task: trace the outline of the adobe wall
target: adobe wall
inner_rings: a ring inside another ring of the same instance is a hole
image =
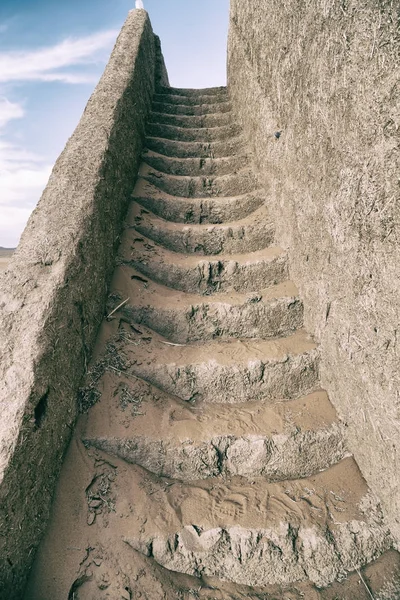
[[[237,119],[244,127],[259,175],[267,191],[267,203],[277,223],[277,240],[289,249],[292,279],[299,285],[306,306],[306,325],[320,343],[323,360],[322,379],[334,404],[347,424],[349,444],[368,483],[380,498],[396,539],[400,542],[400,300],[400,205],[399,198],[400,164],[399,146],[400,106],[398,4],[388,0],[255,0],[247,2],[231,0],[228,70],[229,87]]]
[[[19,598],[39,541],[46,525],[55,484],[77,415],[77,391],[94,343],[98,327],[103,317],[108,282],[113,270],[115,253],[128,200],[134,186],[144,139],[144,125],[150,108],[156,80],[165,80],[163,60],[146,12],[134,9],[128,16],[105,71],[87,106],[79,124],[56,163],[45,191],[24,232],[7,272],[0,278],[0,583],[1,597],[10,600]]]

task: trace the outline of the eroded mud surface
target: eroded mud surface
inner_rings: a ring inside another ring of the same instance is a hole
[[[268,199],[253,175],[240,130],[232,123],[225,89],[201,91],[168,90],[156,95],[143,162],[127,218],[105,317],[94,356],[79,398],[82,413],[61,474],[49,529],[38,554],[24,600],[145,600],[330,599],[400,599],[400,562],[376,499],[371,493],[345,446],[344,428],[319,382],[317,346],[303,328],[303,306],[295,286],[288,278],[286,253],[274,244],[274,226],[268,216]]]

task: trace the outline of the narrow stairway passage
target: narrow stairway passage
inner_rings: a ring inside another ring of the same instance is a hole
[[[373,496],[345,444],[345,430],[319,381],[319,349],[303,327],[303,304],[294,283],[289,279],[287,254],[276,243],[266,195],[257,182],[242,133],[232,118],[227,89],[190,90],[163,88],[155,96],[142,163],[125,224],[105,317],[80,399],[82,414],[68,453],[58,487],[50,525],[37,557],[24,600],[240,599],[400,599],[400,563],[377,499]]]

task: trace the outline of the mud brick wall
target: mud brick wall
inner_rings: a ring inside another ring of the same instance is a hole
[[[322,383],[328,388],[332,400],[347,425],[349,445],[368,483],[381,499],[395,538],[400,542],[400,377],[399,373],[400,275],[399,128],[400,124],[399,35],[398,26],[400,11],[398,3],[387,0],[256,0],[248,2],[231,0],[228,70],[229,88],[237,118],[247,134],[258,173],[266,187],[268,204],[276,222],[279,242],[289,250],[291,275],[300,288],[305,304],[306,325],[320,343],[322,352]]]
[[[1,277],[0,288],[0,597],[9,600],[20,598],[24,583],[48,518],[52,496],[64,453],[70,439],[77,413],[77,391],[103,316],[107,287],[112,271],[122,223],[130,194],[133,190],[144,139],[144,124],[150,109],[156,80],[165,80],[165,68],[147,14],[143,9],[130,12],[118,39],[108,65],[87,106],[80,122],[55,165],[47,187],[23,234],[21,241],[7,272]]]

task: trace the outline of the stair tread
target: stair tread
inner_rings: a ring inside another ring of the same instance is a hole
[[[154,101],[169,104],[176,104],[186,106],[200,106],[204,104],[210,105],[226,102],[229,98],[226,94],[211,93],[191,95],[185,96],[180,94],[176,94],[172,93],[155,93],[153,97]]]
[[[140,325],[140,335],[127,328],[132,344],[121,343],[121,351],[127,356],[128,362],[134,364],[143,360],[147,363],[179,366],[192,365],[214,365],[227,366],[236,364],[254,366],[270,363],[285,363],[289,357],[295,357],[305,354],[314,354],[317,346],[305,330],[300,330],[288,336],[264,340],[265,339],[210,341],[205,344],[172,344],[154,331]]]
[[[157,136],[146,136],[145,145],[148,149],[154,150],[158,152],[164,152],[173,157],[192,157],[199,158],[222,157],[232,156],[245,147],[245,141],[243,135],[242,134],[220,141],[216,140],[208,141],[194,141],[174,140]]]
[[[269,212],[265,204],[261,206],[253,212],[241,219],[214,224],[206,223],[186,223],[176,222],[165,219],[158,215],[146,210],[143,211],[142,207],[137,203],[132,203],[126,221],[134,228],[137,223],[136,219],[139,218],[149,224],[147,226],[172,232],[192,233],[209,232],[228,231],[249,226],[259,225],[261,219],[264,219],[266,226],[270,224]]]
[[[208,305],[227,304],[234,306],[240,306],[247,303],[263,304],[283,299],[293,300],[299,298],[299,293],[295,284],[289,280],[258,291],[257,294],[233,292],[220,292],[216,294],[202,296],[198,294],[185,292],[171,288],[143,277],[140,272],[130,267],[128,276],[120,271],[128,268],[124,266],[119,266],[116,271],[113,282],[112,287],[122,298],[130,298],[128,305],[143,306],[149,305],[165,309],[181,307],[182,310],[205,303]]]
[[[213,94],[227,94],[228,90],[227,86],[217,86],[209,88],[182,88],[161,86],[157,88],[157,93],[162,94],[170,94],[187,96],[191,96]]]
[[[231,125],[231,119],[230,114],[226,112],[224,113],[219,112],[200,115],[181,115],[165,113],[152,110],[149,117],[149,122],[156,124],[171,125],[186,128],[205,128]]]
[[[225,202],[232,202],[250,195],[255,194],[265,197],[265,192],[260,188],[245,193],[229,196],[215,196],[203,198],[195,197],[188,197],[176,196],[162,190],[150,182],[149,182],[142,178],[138,178],[136,185],[132,194],[132,197],[135,201],[139,198],[148,196],[149,198],[160,197],[177,202],[186,200],[192,202],[204,202],[205,200],[209,200]]]
[[[161,190],[178,197],[182,197],[189,198],[193,197],[200,198],[229,197],[233,194],[239,195],[256,190],[260,187],[251,169],[245,168],[240,169],[236,172],[224,175],[196,175],[192,176],[180,175],[172,175],[158,170],[143,161],[138,173],[138,177],[148,181]]]
[[[278,246],[271,246],[267,248],[248,253],[240,253],[236,254],[200,256],[196,255],[179,253],[162,247],[144,236],[133,231],[125,230],[120,250],[123,260],[128,261],[140,252],[141,257],[139,261],[149,260],[153,261],[157,260],[158,264],[172,264],[176,266],[180,265],[189,267],[208,264],[206,263],[236,263],[239,265],[244,265],[253,264],[262,261],[271,261],[277,258],[286,257],[286,252]]]
[[[182,158],[176,157],[174,158],[158,152],[147,150],[143,152],[143,161],[162,172],[174,175],[198,176],[216,174],[220,175],[229,173],[247,165],[248,161],[248,155],[244,153],[229,157],[207,158],[196,158],[192,157]]]
[[[278,436],[294,431],[312,431],[329,428],[333,424],[340,424],[337,414],[325,390],[319,390],[299,399],[278,401],[272,405],[259,402],[251,402],[232,406],[209,404],[203,404],[193,407],[141,380],[132,381],[121,379],[133,395],[141,398],[140,413],[132,417],[121,409],[119,398],[112,402],[100,401],[91,411],[91,418],[85,429],[84,438],[105,437],[134,438],[143,437],[172,442],[176,445],[186,441],[197,442],[210,439],[217,436],[251,437],[255,438]],[[115,388],[115,375],[106,374],[99,388],[106,399],[112,398],[112,392]]]
[[[157,123],[149,121],[146,127],[146,131],[148,135],[176,141],[195,141],[202,142],[221,141],[227,139],[231,139],[240,135],[241,129],[238,125],[234,124],[220,125],[209,125],[205,127],[183,127],[179,125],[167,123]]]
[[[165,100],[153,100],[152,108],[156,112],[161,112],[165,114],[172,114],[192,116],[199,116],[207,114],[215,114],[219,113],[222,114],[231,112],[232,107],[230,101],[228,100],[221,101],[213,104],[212,103],[196,105],[192,105],[173,103],[169,103]]]
[[[221,482],[213,478],[191,483],[160,480],[139,467],[127,465],[115,459],[118,470],[114,486],[127,501],[122,508],[127,516],[121,521],[119,508],[109,519],[130,546],[146,555],[152,557],[164,567],[192,575],[218,576],[221,580],[228,578],[237,583],[256,586],[310,579],[318,586],[327,585],[345,569],[352,570],[389,548],[390,536],[377,507],[368,495],[368,489],[353,459],[346,458],[329,469],[312,477],[276,483],[266,483],[265,478],[254,478],[251,482],[237,476]],[[128,508],[127,502],[134,497],[135,501],[134,515]]]

